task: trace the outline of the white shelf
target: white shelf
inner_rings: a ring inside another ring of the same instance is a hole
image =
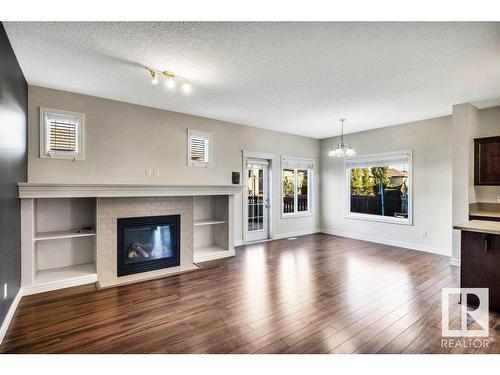
[[[64,281],[96,274],[95,266],[92,262],[88,264],[84,264],[65,267],[43,270],[38,271],[35,280],[35,284],[40,284],[53,282],[60,281]]]
[[[78,229],[74,229],[63,231],[58,231],[46,232],[36,233],[33,240],[35,241],[52,240],[57,239],[72,238],[83,237],[94,236],[96,235],[95,231],[87,232],[77,232],[82,229],[78,228]]]
[[[225,224],[226,222],[225,220],[211,219],[206,219],[204,220],[198,220],[194,221],[194,226],[201,226],[212,225],[221,224]]]
[[[43,292],[80,285],[88,284],[96,282],[97,280],[96,268],[94,263],[89,263],[65,267],[43,270],[38,271],[35,277],[33,285],[24,287],[23,293],[26,295]]]
[[[227,250],[217,246],[213,245],[211,246],[196,247],[194,250],[194,262],[202,262],[217,259],[233,256],[235,255],[235,250]]]

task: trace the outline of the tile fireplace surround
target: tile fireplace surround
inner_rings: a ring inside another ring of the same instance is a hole
[[[98,198],[97,203],[97,236],[96,257],[97,279],[101,288],[172,274],[198,268],[193,262],[194,237],[193,214],[193,197],[141,197],[139,198]],[[117,278],[117,218],[152,216],[169,215],[180,214],[181,218],[181,237],[180,266],[145,272],[124,276]]]
[[[220,185],[216,186],[198,185],[185,186],[177,185],[99,185],[19,183],[19,196],[21,200],[22,294],[25,295],[95,282],[99,288],[105,288],[198,269],[197,262],[226,257],[234,255],[234,197],[242,192],[242,185]],[[162,215],[180,215],[180,265],[166,268],[117,277],[117,218],[156,216]]]

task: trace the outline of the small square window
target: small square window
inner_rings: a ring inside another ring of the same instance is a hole
[[[199,167],[212,167],[212,134],[209,132],[200,131],[196,130],[188,129],[188,145],[187,150],[188,156],[188,166]]]
[[[79,113],[45,108],[40,108],[40,157],[44,158],[84,160],[84,127],[85,117],[83,113]]]

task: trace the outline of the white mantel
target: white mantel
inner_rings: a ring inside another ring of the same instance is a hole
[[[186,196],[221,195],[233,195],[242,191],[243,185],[153,185],[119,184],[69,184],[35,183],[18,183],[19,191],[19,198],[82,198],[86,197],[93,198],[126,197],[143,197]]]

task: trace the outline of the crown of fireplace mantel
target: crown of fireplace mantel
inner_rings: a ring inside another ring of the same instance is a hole
[[[63,184],[41,183],[18,183],[19,193],[19,198],[90,198],[95,197],[99,198],[116,197],[151,197],[174,196],[191,196],[214,195],[233,195],[242,191],[243,185],[151,185],[129,184]]]

